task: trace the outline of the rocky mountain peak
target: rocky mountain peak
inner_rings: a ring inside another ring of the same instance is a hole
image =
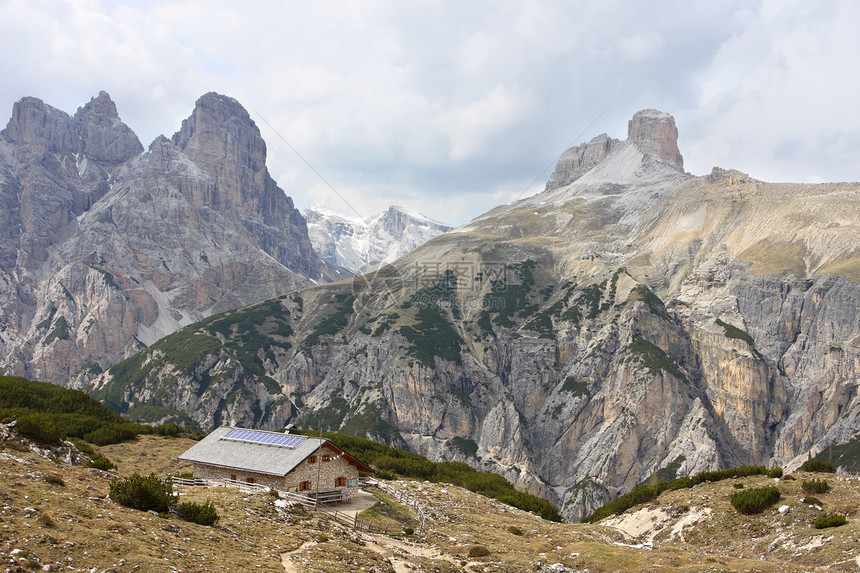
[[[146,154],[138,138],[121,120],[109,93],[101,92],[71,115],[29,97],[15,104],[12,118],[0,137],[0,371],[17,372],[64,384],[91,376],[90,366],[117,362],[130,351],[211,314],[278,296],[297,288],[340,276],[314,253],[303,217],[265,168],[266,149],[256,125],[238,101],[213,93],[204,95],[173,138],[156,137]]]
[[[628,140],[634,142],[643,152],[657,157],[673,164],[683,171],[683,159],[677,144],[678,134],[673,115],[653,109],[646,109],[636,113],[628,123]]]
[[[643,153],[657,158],[670,164],[683,172],[683,159],[677,146],[678,132],[673,118],[670,114],[653,109],[646,109],[636,113],[628,123],[628,138],[624,141],[611,138],[606,134],[602,134],[583,144],[569,148],[561,156],[544,190],[548,191],[569,185],[605,161],[609,157],[632,143]]]
[[[390,206],[382,212],[366,219],[344,215],[324,207],[312,206],[304,211],[310,238],[315,250],[326,261],[356,274],[366,272],[368,268],[384,263],[389,263],[419,247],[434,237],[452,230],[451,226],[438,222],[419,213],[399,206]]]
[[[99,125],[111,125],[119,120],[118,112],[115,104],[108,93],[102,90],[97,96],[92,98],[88,103],[83,106],[79,107],[74,116],[78,120]]]
[[[86,104],[78,109],[73,118],[80,123],[80,135],[84,152],[92,159],[110,164],[120,164],[142,152],[144,148],[135,133],[121,121],[115,104],[106,91],[100,91],[98,96],[93,98]]]
[[[213,92],[209,92],[198,99],[191,116],[183,121],[180,130],[172,136],[173,143],[192,156],[207,156],[214,160],[232,159],[254,171],[259,171],[265,167],[266,147],[259,130],[244,107],[236,99]]]
[[[123,162],[143,151],[143,146],[132,130],[120,120],[116,107],[107,92],[101,91],[97,97],[78,109],[74,116],[53,107],[34,97],[25,97],[14,104],[11,118],[0,136],[17,147],[15,154],[18,160],[40,157],[46,153],[85,155],[90,159],[104,163],[106,168]]]
[[[611,138],[606,134],[601,134],[588,142],[571,148],[565,151],[560,158],[555,169],[546,185],[546,191],[562,187],[571,183],[601,163],[621,142],[616,139]]]
[[[79,127],[74,119],[64,112],[46,104],[40,99],[32,97],[24,97],[13,105],[12,115],[6,127],[0,134],[3,139],[19,146],[27,146],[31,152],[40,155],[46,152],[54,152],[75,154],[81,151]]]

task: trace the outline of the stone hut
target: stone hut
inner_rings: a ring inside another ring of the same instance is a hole
[[[214,480],[225,480],[267,486],[275,490],[310,495],[329,493],[340,493],[343,498],[351,497],[357,488],[359,471],[372,473],[373,470],[325,439],[266,431],[227,427],[219,427],[176,459],[193,463],[195,477]]]

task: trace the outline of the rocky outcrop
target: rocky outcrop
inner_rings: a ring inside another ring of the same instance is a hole
[[[314,248],[324,260],[333,265],[341,267],[357,275],[379,265],[390,263],[405,255],[435,237],[454,228],[398,206],[391,206],[381,214],[365,219],[348,217],[324,207],[310,207],[303,212],[308,225],[309,235]]]
[[[113,363],[185,325],[217,312],[260,301],[313,283],[335,279],[339,274],[314,253],[303,217],[269,175],[265,165],[266,149],[258,129],[244,109],[233,99],[210,92],[199,99],[193,113],[171,140],[160,136],[145,151],[130,128],[122,123],[108,94],[102,92],[71,116],[30,97],[15,104],[11,121],[0,137],[0,201],[4,238],[0,254],[4,273],[0,278],[0,371],[63,384],[79,385]]]
[[[585,143],[566,150],[561,156],[544,190],[551,191],[569,185],[602,163],[611,155],[626,146],[633,144],[646,156],[652,156],[671,165],[679,171],[683,173],[683,160],[677,144],[678,133],[673,117],[669,114],[652,109],[638,111],[628,123],[628,138],[624,141],[610,138],[607,134],[602,134]]]
[[[652,109],[638,111],[628,123],[628,141],[636,143],[644,153],[653,155],[676,166],[679,170],[683,172],[683,159],[677,144],[678,134],[674,119],[670,114]]]
[[[144,151],[143,147],[134,132],[120,120],[115,103],[111,99],[107,92],[101,91],[97,97],[78,109],[74,116],[80,127],[81,153],[85,155],[87,160],[100,162],[111,165],[119,165]]]
[[[548,191],[568,185],[573,182],[599,164],[615,149],[621,144],[619,140],[610,138],[605,134],[601,134],[588,142],[568,149],[561,155],[555,169],[546,185],[545,190]]]

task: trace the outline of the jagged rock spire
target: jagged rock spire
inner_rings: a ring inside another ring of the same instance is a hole
[[[561,156],[546,186],[546,191],[570,184],[601,163],[609,155],[626,143],[635,144],[642,152],[674,165],[677,169],[683,172],[683,159],[677,145],[678,133],[673,116],[667,113],[652,109],[646,109],[636,113],[628,123],[628,137],[626,141],[611,138],[606,134],[602,134],[583,144],[568,149]]]
[[[678,134],[673,115],[653,109],[646,109],[636,113],[628,123],[628,140],[636,143],[643,152],[660,158],[677,166],[679,170],[683,171],[683,159],[677,144]]]

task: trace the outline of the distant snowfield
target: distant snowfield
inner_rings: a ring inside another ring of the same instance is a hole
[[[453,227],[432,219],[412,210],[393,205],[381,213],[365,219],[344,215],[325,207],[314,206],[307,209],[303,213],[307,221],[309,236],[315,250],[327,262],[344,268],[355,274],[359,274],[374,266],[392,262],[441,234],[450,231]]]

